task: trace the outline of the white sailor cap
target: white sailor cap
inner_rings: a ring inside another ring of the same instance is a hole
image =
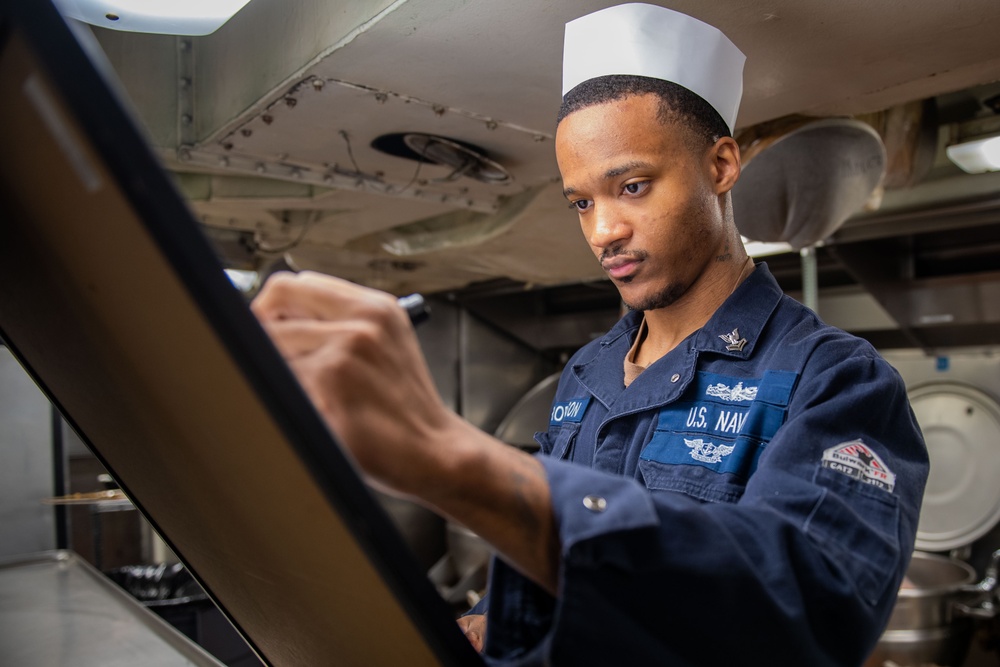
[[[661,79],[676,83],[700,96],[715,108],[732,131],[734,126],[742,93],[742,73],[746,57],[721,31],[699,20],[672,10],[650,4],[634,3],[610,7],[584,16],[566,24],[563,67],[563,96],[583,81],[606,75],[635,75]]]

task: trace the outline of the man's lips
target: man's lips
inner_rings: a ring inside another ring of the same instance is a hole
[[[603,268],[609,275],[612,279],[623,279],[633,274],[636,270],[641,260],[640,258],[625,256],[612,257],[601,262]]]

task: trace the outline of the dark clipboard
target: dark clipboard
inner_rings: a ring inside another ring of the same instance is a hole
[[[225,274],[189,210],[157,162],[125,103],[115,78],[89,31],[65,22],[48,0],[0,0],[0,307],[0,336],[264,661],[273,666],[346,665],[483,665],[380,506],[376,503]]]

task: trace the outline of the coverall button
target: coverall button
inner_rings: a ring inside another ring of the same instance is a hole
[[[598,513],[606,511],[607,506],[607,502],[605,498],[597,495],[588,495],[583,500],[584,507],[591,511]]]
[[[679,380],[681,376],[680,375],[675,373],[671,376],[670,381],[675,383]]]

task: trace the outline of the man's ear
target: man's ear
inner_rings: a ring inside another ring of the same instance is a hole
[[[717,194],[721,195],[731,191],[738,179],[741,171],[741,159],[739,145],[732,137],[722,137],[709,149],[708,156],[712,176]]]

